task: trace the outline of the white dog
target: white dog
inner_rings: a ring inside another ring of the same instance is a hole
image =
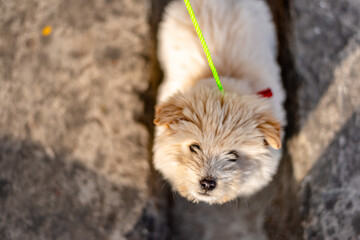
[[[164,81],[160,87],[155,119],[156,129],[156,136],[154,148],[154,165],[181,195],[192,201],[204,201],[208,203],[223,203],[237,197],[250,195],[258,191],[269,182],[276,171],[281,155],[280,149],[282,134],[281,127],[285,126],[285,112],[283,106],[285,95],[280,79],[280,71],[276,61],[277,52],[275,30],[270,11],[262,0],[191,0],[193,9],[211,53],[226,94],[221,93],[217,88],[202,47],[183,1],[177,1],[170,3],[166,10],[159,34],[159,58],[165,74]],[[266,99],[257,93],[267,88],[271,89],[273,96]]]

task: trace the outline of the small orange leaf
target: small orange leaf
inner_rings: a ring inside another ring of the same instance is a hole
[[[42,35],[45,36],[49,36],[50,35],[52,31],[52,27],[48,25],[46,26],[42,29]]]

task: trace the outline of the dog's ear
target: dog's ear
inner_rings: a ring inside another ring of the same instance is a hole
[[[263,113],[259,118],[259,123],[258,127],[263,134],[265,139],[265,142],[271,146],[272,148],[277,149],[281,148],[281,136],[280,132],[281,128],[280,123],[268,113]]]
[[[184,104],[180,98],[176,99],[177,98],[170,98],[165,102],[161,103],[155,107],[155,116],[154,123],[158,126],[169,125],[173,123],[177,122],[181,120],[185,120],[185,117],[183,113],[184,105]]]

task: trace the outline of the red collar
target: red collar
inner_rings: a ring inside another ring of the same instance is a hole
[[[259,95],[265,98],[269,98],[273,96],[272,92],[270,88],[267,88],[267,89],[257,92],[257,95]]]

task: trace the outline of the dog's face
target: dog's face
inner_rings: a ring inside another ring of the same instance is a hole
[[[276,170],[278,162],[272,158],[271,148],[278,149],[281,143],[279,123],[272,117],[265,100],[255,96],[239,97],[233,94],[222,95],[217,89],[212,90],[208,88],[197,88],[185,94],[178,93],[156,107],[155,123],[159,128],[154,147],[154,163],[156,167],[182,196],[195,202],[202,201],[209,203],[223,203],[239,196],[252,194],[268,183]]]

